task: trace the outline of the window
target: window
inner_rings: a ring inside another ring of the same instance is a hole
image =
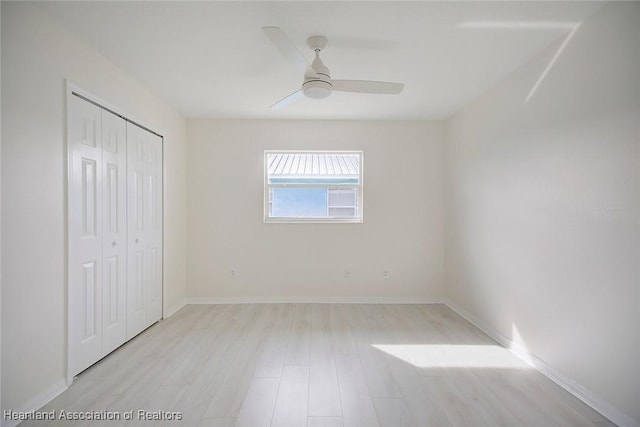
[[[362,222],[362,151],[265,151],[265,209],[265,222]]]

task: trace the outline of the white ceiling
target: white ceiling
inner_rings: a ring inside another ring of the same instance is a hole
[[[558,45],[574,26],[602,5],[598,2],[559,1],[553,2],[298,2],[184,2],[65,2],[49,1],[37,4],[62,25],[162,97],[186,117],[354,119],[435,119],[448,117],[554,42]],[[310,60],[313,56],[305,41],[311,35],[326,35],[330,43],[321,56],[335,78],[393,81],[407,84],[401,95],[373,95],[335,93],[325,100],[304,99],[282,110],[268,110],[270,105],[299,88],[302,78],[263,34],[262,26],[280,26]]]

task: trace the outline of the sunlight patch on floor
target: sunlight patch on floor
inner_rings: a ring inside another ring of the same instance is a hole
[[[395,345],[374,344],[373,347],[390,355],[420,368],[489,368],[512,369],[530,369],[529,365],[518,358],[508,350],[497,345],[450,345],[446,344],[430,345],[425,344]]]

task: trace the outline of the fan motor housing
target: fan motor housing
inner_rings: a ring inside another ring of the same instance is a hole
[[[332,85],[329,79],[324,79],[322,75],[318,75],[319,78],[306,79],[302,86],[302,90],[304,95],[310,98],[315,99],[322,99],[328,97],[332,92]]]

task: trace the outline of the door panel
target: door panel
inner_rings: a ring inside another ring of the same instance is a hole
[[[119,208],[121,204],[122,204],[118,198],[121,193],[119,182],[119,166],[105,161],[105,177],[103,190],[105,194],[104,201],[104,207],[103,230],[106,233],[114,234],[119,232],[119,225],[120,221]]]
[[[151,133],[135,125],[128,123],[127,127],[128,149],[129,153],[127,162],[128,178],[128,244],[129,252],[128,261],[128,316],[127,337],[131,338],[161,318],[162,314],[162,194],[160,178],[162,171],[162,139]]]
[[[122,344],[126,341],[126,236],[126,146],[126,120],[102,109],[103,175],[103,215],[102,219],[103,241],[103,339],[102,352],[104,356]]]
[[[89,342],[97,338],[98,333],[95,328],[99,323],[97,317],[97,295],[98,291],[97,287],[98,283],[96,261],[87,262],[82,265],[82,298],[83,302],[81,306],[83,310],[83,314],[81,318],[82,323],[81,330],[82,328],[81,343]]]
[[[83,157],[81,160],[81,182],[82,190],[81,194],[82,206],[82,219],[83,229],[82,238],[95,238],[97,230],[97,181],[96,173],[97,167],[97,163],[95,159],[88,159]]]
[[[144,251],[141,250],[134,253],[134,261],[132,270],[134,293],[135,301],[133,305],[135,312],[143,316],[144,312],[144,278],[145,274],[144,269]]]
[[[145,136],[142,130],[137,126],[127,122],[127,148],[128,152],[127,161],[128,188],[127,205],[128,214],[127,219],[128,260],[127,273],[128,277],[127,284],[127,340],[133,337],[146,328],[145,314],[144,283],[146,276],[145,271],[144,228],[145,224],[144,217],[144,200],[145,196],[144,179],[146,172],[146,164],[144,155],[145,145]]]
[[[70,120],[68,129],[69,145],[69,183],[70,189],[69,212],[69,367],[72,375],[79,373],[98,360],[102,355],[102,231],[100,226],[102,219],[101,175],[102,171],[101,122],[101,109],[72,95],[69,105],[69,114]]]
[[[162,184],[161,180],[162,172],[162,138],[149,133],[147,149],[147,178],[148,204],[147,227],[145,231],[146,241],[146,248],[148,256],[148,278],[146,282],[147,290],[146,294],[148,301],[146,312],[147,323],[150,324],[160,319],[162,315]]]
[[[147,292],[146,296],[148,301],[146,317],[149,324],[159,320],[162,314],[161,281],[160,275],[161,273],[160,264],[161,266],[160,249],[158,246],[153,246],[148,249],[148,273]]]
[[[112,328],[119,322],[120,318],[118,310],[121,305],[119,302],[120,291],[119,290],[119,285],[121,281],[119,277],[120,264],[118,256],[105,258],[104,275],[103,283],[105,292],[104,293],[104,301],[103,305],[104,311],[104,318],[103,320],[105,329]]]
[[[144,177],[145,173],[144,170],[137,170],[133,172],[132,182],[129,190],[133,192],[130,202],[132,204],[130,212],[131,217],[130,221],[134,226],[136,233],[144,233]]]

